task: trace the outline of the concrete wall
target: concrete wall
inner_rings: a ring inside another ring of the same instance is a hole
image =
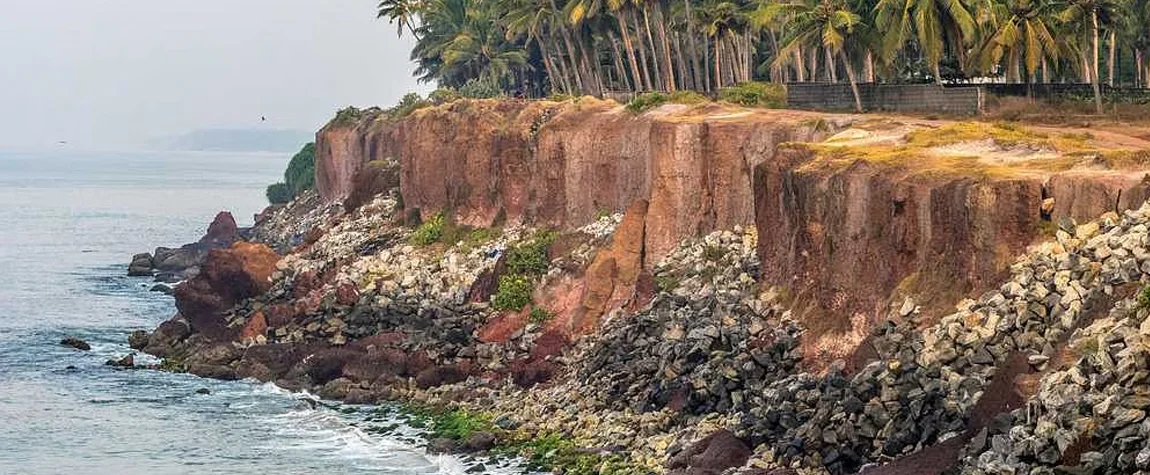
[[[954,114],[976,115],[981,113],[983,104],[984,91],[977,87],[945,88],[932,84],[891,85],[883,84],[859,84],[860,96],[863,108],[868,111],[909,111]],[[797,109],[803,109],[837,111],[852,111],[856,108],[850,84],[793,83],[787,85],[788,106]]]

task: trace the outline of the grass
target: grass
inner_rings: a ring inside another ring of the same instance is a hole
[[[540,231],[531,238],[507,250],[507,262],[509,274],[534,277],[544,274],[550,265],[547,250],[557,237],[557,233],[550,231]]]
[[[720,89],[718,96],[719,100],[747,107],[782,108],[787,107],[786,94],[786,89],[784,85],[759,82],[748,82],[737,85]]]
[[[670,93],[654,92],[648,92],[639,94],[634,97],[626,104],[626,108],[635,113],[640,113],[667,103],[691,105],[706,103],[710,102],[710,99],[703,95],[694,91],[688,91],[684,90]]]
[[[536,324],[543,324],[553,319],[556,315],[541,307],[534,307],[531,311],[528,318],[529,322]]]
[[[678,287],[681,281],[680,277],[672,275],[662,274],[664,275],[658,275],[654,278],[656,289],[660,292],[670,292]]]
[[[431,217],[418,226],[411,236],[411,242],[416,245],[425,246],[442,241],[444,234],[444,228],[447,220],[444,215],[441,213]]]

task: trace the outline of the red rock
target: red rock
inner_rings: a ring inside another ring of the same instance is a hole
[[[512,336],[521,330],[528,324],[530,308],[529,307],[517,312],[502,312],[492,317],[481,327],[477,333],[478,340],[484,343],[504,343],[510,340]]]
[[[349,194],[344,203],[346,211],[351,212],[368,203],[377,195],[389,192],[399,187],[399,164],[393,161],[385,160],[376,160],[365,163],[363,168],[357,171]]]
[[[530,361],[526,359],[522,359],[512,363],[510,369],[512,380],[519,386],[525,388],[529,388],[533,386],[550,380],[558,372],[555,364],[549,361],[543,360]]]
[[[258,336],[266,334],[268,327],[267,319],[262,311],[257,311],[249,317],[240,333],[239,340],[243,341],[245,340],[254,339]]]
[[[214,250],[210,252],[199,275],[175,288],[176,305],[180,313],[194,331],[201,333],[210,339],[221,340],[232,340],[236,335],[235,330],[228,328],[222,313],[244,299],[260,295],[270,287],[270,277],[280,257],[269,248],[261,244],[238,242],[227,249]]]
[[[294,321],[297,314],[294,306],[289,303],[278,303],[268,307],[266,314],[268,325],[275,328],[286,326]]]
[[[719,430],[698,441],[690,447],[668,461],[669,475],[717,475],[730,468],[742,466],[749,458],[752,453],[745,443],[726,430]]]
[[[350,306],[358,302],[359,298],[359,293],[354,283],[348,282],[341,282],[336,288],[336,301],[341,305]]]
[[[205,242],[234,241],[238,233],[238,227],[231,213],[226,211],[222,211],[216,215],[213,221],[209,226],[206,234],[200,241]]]

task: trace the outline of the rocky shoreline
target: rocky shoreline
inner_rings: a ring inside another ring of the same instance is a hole
[[[1078,224],[1066,217],[1043,225],[1047,234],[1031,246],[970,238],[930,236],[929,248],[956,250],[940,259],[967,273],[1019,247],[978,285],[952,284],[979,292],[944,311],[910,272],[892,295],[847,295],[808,283],[784,287],[775,260],[782,245],[769,203],[796,201],[794,175],[780,172],[756,183],[779,193],[755,202],[757,224],[701,226],[668,241],[665,191],[650,200],[640,197],[572,226],[547,226],[545,220],[508,219],[476,224],[463,209],[418,209],[403,180],[404,162],[378,161],[344,183],[357,196],[353,204],[307,192],[288,205],[263,212],[252,229],[217,240],[175,290],[178,314],[148,335],[133,335],[131,346],[164,359],[163,368],[223,379],[251,378],[354,403],[402,402],[429,427],[429,450],[515,453],[556,472],[581,474],[998,473],[1136,473],[1150,469],[1150,292],[1150,203]],[[811,222],[807,234],[793,238],[791,251],[814,262],[834,258],[852,261],[855,275],[832,278],[867,280],[877,261],[874,253],[834,248],[843,238],[809,241],[830,231]],[[980,203],[932,205],[950,214],[1016,207],[982,187]],[[812,293],[822,308],[846,312],[835,322],[819,321],[811,311]],[[939,191],[942,202],[977,189],[963,184],[962,193]],[[1022,222],[1042,222],[1042,208],[1036,205]],[[916,255],[925,248],[907,248],[889,255]],[[884,302],[871,314],[862,303]],[[997,221],[967,217],[981,227]],[[785,228],[802,227],[787,214]]]

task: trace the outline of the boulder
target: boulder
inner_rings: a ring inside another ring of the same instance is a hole
[[[668,462],[669,474],[676,475],[718,475],[729,468],[740,467],[748,460],[752,452],[743,441],[734,436],[730,431],[724,429],[715,432],[700,440],[687,449],[673,457]]]
[[[90,344],[81,339],[71,336],[69,336],[60,341],[60,345],[68,346],[80,350],[85,351],[89,351],[91,348]]]
[[[176,288],[176,306],[193,330],[215,340],[235,340],[236,331],[227,327],[227,322],[222,313],[244,299],[260,295],[270,287],[270,278],[280,257],[266,245],[238,242],[229,248],[211,251],[200,274]]]
[[[149,336],[147,332],[143,330],[136,330],[129,335],[128,340],[129,347],[136,350],[142,350],[149,344]]]
[[[131,262],[128,267],[128,276],[151,276],[153,273],[153,259],[151,254],[145,253],[141,253],[133,256]]]
[[[205,235],[201,238],[200,242],[213,243],[225,246],[230,245],[236,240],[239,230],[234,218],[230,212],[222,211],[218,213],[209,226]]]
[[[122,368],[135,368],[134,358],[134,354],[130,354],[118,359],[110,359],[105,362],[105,366],[110,366]]]

